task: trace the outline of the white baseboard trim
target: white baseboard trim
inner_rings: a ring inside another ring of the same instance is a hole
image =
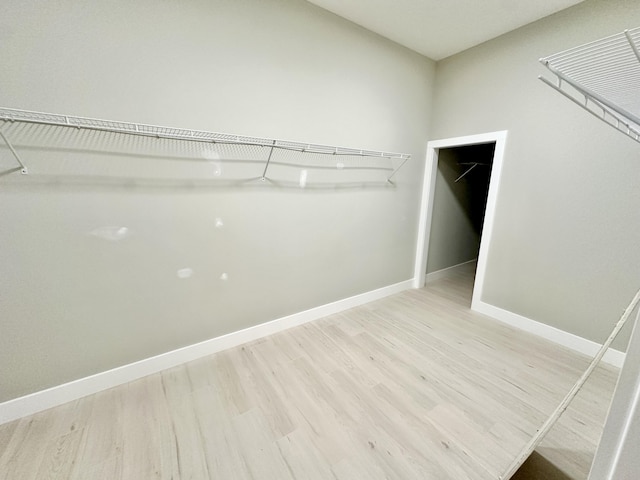
[[[99,392],[220,351],[230,348],[315,320],[398,293],[405,290],[412,288],[412,280],[407,280],[389,286],[347,298],[221,336],[106,371],[21,397],[0,403],[0,425],[98,392]]]
[[[426,274],[425,282],[428,283],[435,281],[448,276],[455,273],[459,269],[461,269],[470,264],[477,262],[477,258],[472,260],[468,261],[449,267]]]
[[[573,350],[591,357],[595,356],[601,346],[600,344],[520,315],[483,302],[478,302],[471,306],[473,310],[493,318],[504,323],[517,328],[534,334]],[[609,348],[602,360],[607,363],[616,367],[621,368],[624,362],[625,353],[611,348]]]

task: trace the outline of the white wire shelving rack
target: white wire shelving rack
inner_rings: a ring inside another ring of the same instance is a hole
[[[197,130],[109,120],[40,112],[0,107],[0,119],[3,123],[10,122],[20,122],[73,128],[168,139],[217,144],[227,144],[267,147],[270,151],[265,163],[261,179],[265,180],[274,150],[286,150],[314,154],[337,156],[349,156],[379,158],[385,158],[399,163],[386,178],[389,183],[401,167],[411,158],[411,154],[358,149],[264,138]],[[0,136],[11,152],[18,164],[22,174],[29,174],[28,168],[0,126]]]
[[[538,77],[548,85],[609,125],[636,141],[640,143],[640,27],[638,27],[539,59],[555,77],[555,82],[542,76]]]

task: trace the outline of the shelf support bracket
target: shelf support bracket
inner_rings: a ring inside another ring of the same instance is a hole
[[[270,150],[265,166],[261,179],[264,182],[266,179],[266,175],[271,159],[274,149],[276,145],[276,141],[274,140],[270,148]]]
[[[6,144],[13,155],[17,162],[20,166],[21,170],[20,170],[23,175],[27,175],[28,174],[28,170],[18,154],[15,150],[12,145],[8,139],[2,131],[2,129],[0,129],[0,136]]]
[[[407,156],[398,167],[394,169],[387,179],[387,182],[392,183],[391,180],[394,175],[399,171],[410,158],[410,156]]]
[[[628,30],[627,31],[626,29],[624,33],[635,55],[639,62],[640,62],[640,52],[631,35]]]

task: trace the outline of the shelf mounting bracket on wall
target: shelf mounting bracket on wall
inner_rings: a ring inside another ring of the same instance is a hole
[[[20,170],[23,175],[28,175],[28,170],[26,166],[14,148],[11,143],[5,135],[0,127],[0,136],[6,144],[19,165],[20,166]]]
[[[387,179],[387,182],[392,183],[393,183],[391,180],[394,175],[399,171],[410,158],[410,155],[404,155],[403,162],[402,160],[401,164],[394,169]]]

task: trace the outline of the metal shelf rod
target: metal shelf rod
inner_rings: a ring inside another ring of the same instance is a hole
[[[64,115],[31,111],[0,107],[0,120],[20,122],[67,127],[73,127],[93,130],[177,140],[182,140],[224,144],[235,144],[253,146],[260,146],[308,153],[341,155],[408,160],[411,156],[410,154],[376,151],[362,150],[324,145],[305,144],[297,142],[260,138],[203,131],[143,124]]]

